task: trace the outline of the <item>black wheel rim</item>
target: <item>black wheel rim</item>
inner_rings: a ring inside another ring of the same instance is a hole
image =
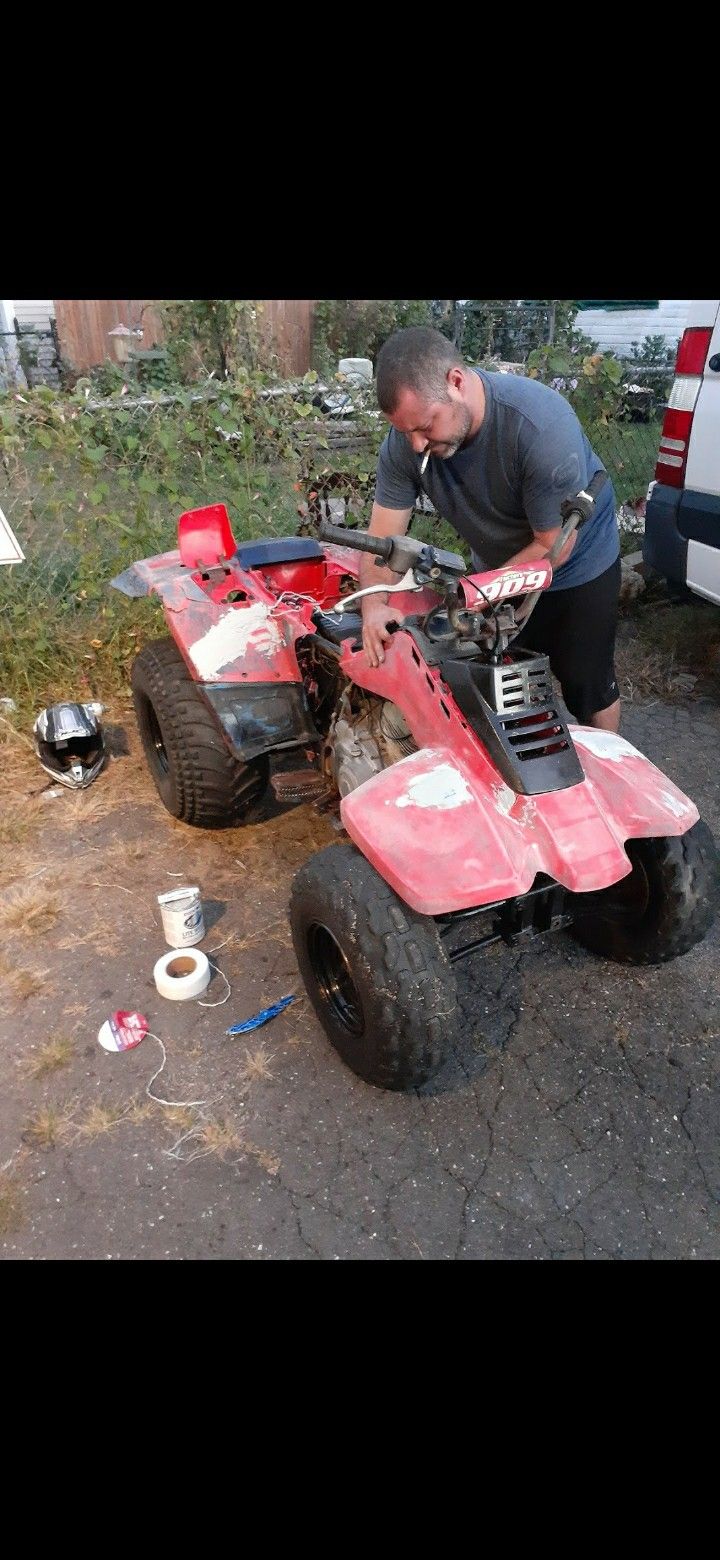
[[[362,1036],[365,1027],[360,997],[352,977],[347,960],[331,931],[322,923],[313,923],[308,930],[308,949],[311,966],[321,996],[334,1016],[351,1035]]]
[[[149,735],[154,758],[159,770],[164,775],[169,774],[169,763],[159,723],[153,706],[148,702],[146,707]]]

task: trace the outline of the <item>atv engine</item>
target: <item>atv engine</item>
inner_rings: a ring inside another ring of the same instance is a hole
[[[342,695],[329,729],[325,747],[325,764],[342,798],[384,768],[417,749],[401,710],[391,701],[361,697],[360,707],[354,710],[346,689]]]

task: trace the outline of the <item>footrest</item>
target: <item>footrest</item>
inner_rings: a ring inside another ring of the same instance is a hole
[[[324,777],[311,769],[302,769],[294,771],[285,771],[279,772],[271,777],[271,786],[278,801],[289,801],[293,800],[304,801],[322,797],[329,793],[329,788]]]

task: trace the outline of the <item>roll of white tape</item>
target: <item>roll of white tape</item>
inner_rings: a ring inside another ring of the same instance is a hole
[[[155,964],[153,973],[157,990],[162,996],[171,1000],[181,1001],[198,997],[205,991],[210,981],[211,975],[209,961],[203,952],[195,948],[172,949],[161,957]]]

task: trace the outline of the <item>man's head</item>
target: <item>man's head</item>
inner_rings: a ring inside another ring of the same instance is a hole
[[[377,359],[376,380],[378,402],[383,413],[398,431],[404,434],[419,455],[428,449],[431,455],[443,458],[451,456],[480,426],[483,402],[481,381],[468,371],[455,347],[441,333],[427,327],[412,327],[395,333],[382,347]]]

